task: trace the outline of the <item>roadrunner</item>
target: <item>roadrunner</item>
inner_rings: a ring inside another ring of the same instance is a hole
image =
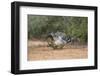
[[[49,33],[47,37],[48,46],[55,48],[53,49],[59,48],[63,48],[65,45],[66,44],[70,42],[71,42],[71,37],[70,36],[66,36],[66,34],[61,32],[52,33],[54,32],[50,33]]]

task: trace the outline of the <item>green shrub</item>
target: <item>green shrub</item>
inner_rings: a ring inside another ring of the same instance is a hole
[[[58,31],[66,33],[66,35],[74,36],[80,39],[81,42],[87,42],[87,35],[88,37],[87,33],[88,35],[87,30],[88,32],[87,28],[88,29],[87,25],[88,27],[88,18],[86,17],[81,17],[67,16],[40,16],[32,15],[28,15],[28,39],[36,38],[40,38],[43,39],[45,35],[46,35],[50,32],[56,32]]]

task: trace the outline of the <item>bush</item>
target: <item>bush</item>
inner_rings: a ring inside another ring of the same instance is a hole
[[[66,33],[66,35],[74,36],[80,39],[81,42],[87,42],[87,35],[88,37],[87,33],[88,35],[87,31],[88,27],[87,29],[88,19],[87,17],[81,17],[67,16],[40,16],[32,15],[28,15],[28,38],[30,39],[35,38],[39,38],[43,39],[45,35],[46,35],[50,32],[56,32],[58,31]]]

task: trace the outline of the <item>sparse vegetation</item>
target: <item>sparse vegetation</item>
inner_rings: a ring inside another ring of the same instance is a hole
[[[79,38],[81,43],[85,42],[86,44],[87,40],[87,33],[88,35],[87,30],[88,32],[87,28],[88,30],[87,24],[88,26],[88,18],[86,17],[82,17],[66,16],[44,16],[28,15],[28,39],[30,39],[30,40],[34,38],[40,39],[44,39],[46,35],[50,32],[56,32],[58,31],[63,32],[67,35],[69,35],[73,37]]]

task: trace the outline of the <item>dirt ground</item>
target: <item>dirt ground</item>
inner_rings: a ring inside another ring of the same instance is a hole
[[[54,49],[50,47],[48,47],[46,42],[42,41],[28,41],[28,61],[41,60],[50,60],[57,59],[55,60],[60,59],[83,59],[88,57],[88,52],[87,47],[85,44],[84,46],[82,45],[75,46],[71,45],[67,45],[62,49]]]

